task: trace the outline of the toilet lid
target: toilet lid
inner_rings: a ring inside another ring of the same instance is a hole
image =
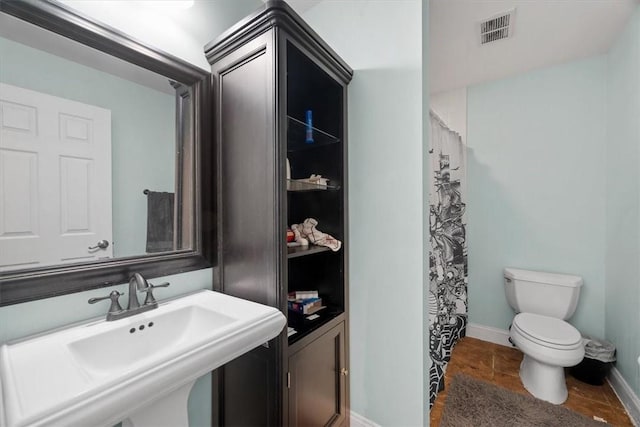
[[[520,313],[514,318],[513,325],[517,327],[523,334],[553,346],[574,346],[583,340],[579,331],[571,325],[561,319],[530,313]]]

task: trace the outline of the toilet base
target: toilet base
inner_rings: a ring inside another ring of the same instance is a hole
[[[525,389],[535,397],[554,404],[561,404],[566,401],[568,394],[565,379],[564,368],[559,366],[554,366],[540,362],[525,354],[520,367],[520,377]]]

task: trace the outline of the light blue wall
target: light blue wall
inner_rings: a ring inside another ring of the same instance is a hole
[[[422,180],[423,185],[422,194],[424,205],[428,204],[430,188],[427,184],[430,180],[430,157],[429,150],[425,148],[430,146],[430,120],[427,119],[430,106],[429,70],[429,2],[422,2],[422,91],[423,95],[422,110],[423,117],[422,124],[423,135]],[[428,301],[423,301],[423,325],[425,325],[423,332],[424,336],[423,341],[423,386],[425,398],[430,395],[430,370],[432,361],[430,355],[430,343],[428,338],[429,306]],[[430,242],[430,235],[427,231],[430,218],[430,210],[425,207],[423,213],[422,223],[425,227],[423,234],[423,251],[422,255],[423,263],[423,298],[425,299],[428,294],[430,282],[430,266],[428,260],[430,256],[431,247]],[[429,426],[430,420],[430,408],[425,403],[423,426]]]
[[[639,208],[640,186],[640,146],[640,7],[638,7],[629,23],[608,54],[608,96],[607,171],[607,221],[606,284],[606,338],[617,346],[617,369],[640,397],[640,370],[636,359],[640,356],[640,241],[640,212]]]
[[[111,111],[112,129],[112,198],[113,248],[115,257],[146,254],[146,235],[147,201],[142,192],[145,188],[157,191],[175,191],[175,99],[173,95],[167,94],[0,37],[0,55],[2,62],[0,69],[0,81],[44,93],[104,108]]]
[[[576,274],[585,278],[577,311],[571,321],[581,332],[599,337],[604,337],[605,257],[605,209],[607,188],[605,184],[606,82],[606,57],[595,57],[558,66],[533,71],[514,77],[468,88],[468,171],[469,193],[468,215],[469,263],[469,322],[505,329],[510,325],[513,313],[504,296],[502,269],[507,266],[528,269]]]
[[[353,1],[321,2],[305,14],[304,19],[356,70],[349,88],[349,223],[350,347],[350,403],[353,411],[381,425],[408,426],[423,425],[427,403],[423,376],[425,367],[423,358],[424,322],[423,316],[424,210],[423,158],[422,13],[420,1],[367,2]]]
[[[40,300],[32,302],[0,307],[0,345],[10,340],[21,338],[34,334],[78,322],[105,316],[108,308],[108,300],[101,304],[87,304],[88,298],[106,296],[112,289],[127,293],[128,289],[126,283],[116,286]],[[171,282],[170,288],[156,290],[155,295],[160,301],[167,298],[203,289],[211,289],[212,273],[211,269],[204,269],[193,272],[152,279],[152,283]],[[210,426],[211,416],[211,378],[209,374],[199,379],[193,389],[189,399],[189,418],[191,427],[201,427]]]

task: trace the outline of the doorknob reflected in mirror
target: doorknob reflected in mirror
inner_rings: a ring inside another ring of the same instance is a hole
[[[109,246],[109,242],[106,240],[99,240],[101,241],[97,242],[96,246],[93,246],[88,248],[89,250],[100,249],[105,249]]]

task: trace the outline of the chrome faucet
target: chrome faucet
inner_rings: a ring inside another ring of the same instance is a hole
[[[139,273],[134,273],[134,275],[130,278],[129,283],[129,299],[127,309],[127,311],[136,310],[140,308],[140,305],[137,296],[137,291],[145,291],[149,288],[149,284],[145,278]]]
[[[122,293],[114,290],[108,296],[102,297],[92,298],[88,300],[88,304],[93,304],[99,301],[110,299],[111,303],[106,320],[109,321],[117,320],[157,308],[158,305],[152,293],[153,289],[160,287],[167,287],[171,284],[169,282],[158,285],[154,285],[150,283],[139,273],[135,273],[129,280],[129,299],[126,311],[121,307],[118,300]],[[137,292],[146,292],[146,297],[143,305],[141,306],[137,297]]]

